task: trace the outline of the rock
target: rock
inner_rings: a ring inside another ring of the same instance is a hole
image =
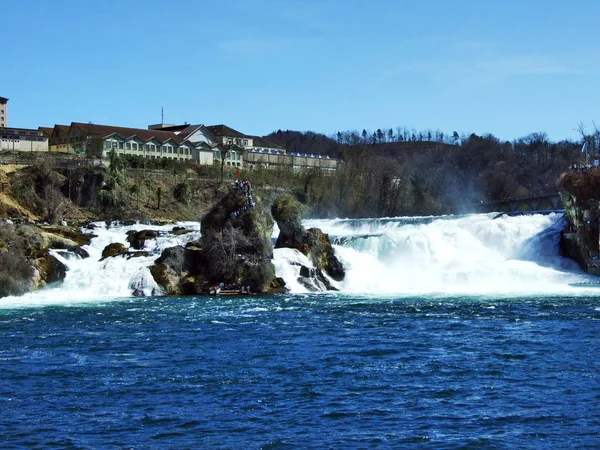
[[[31,290],[37,289],[47,284],[61,281],[65,278],[67,269],[65,265],[48,252],[48,244],[56,242],[49,238],[47,233],[34,226],[28,225],[5,225],[0,228],[0,296],[11,295],[20,295]],[[75,243],[61,237],[55,237],[61,242],[69,241],[67,247],[79,248]]]
[[[321,280],[328,289],[335,289],[322,273],[322,271],[336,281],[344,280],[345,272],[343,266],[336,256],[328,236],[317,228],[306,229],[301,225],[300,216],[303,210],[302,206],[295,198],[287,193],[276,198],[271,209],[272,215],[281,230],[274,248],[295,248],[310,259],[316,269],[315,275]]]
[[[114,257],[114,256],[122,254],[127,253],[127,249],[123,244],[119,243],[111,243],[104,248],[102,252],[102,256],[101,260],[103,260],[109,257]]]
[[[40,228],[46,233],[53,234],[51,235],[61,236],[74,242],[79,246],[88,245],[92,239],[96,237],[96,235],[81,232],[78,228],[74,227],[58,227],[44,226]]]
[[[201,222],[202,236],[200,240],[203,254],[203,259],[206,263],[204,277],[209,283],[223,283],[234,286],[250,286],[253,292],[264,292],[269,290],[270,283],[275,276],[275,271],[272,262],[272,247],[270,239],[272,232],[273,222],[269,214],[256,201],[254,207],[249,207],[246,193],[233,187],[224,198],[213,207]]]
[[[167,248],[151,268],[151,272],[156,282],[169,294],[193,294],[206,293],[211,285],[222,283],[234,290],[249,286],[252,292],[279,292],[285,289],[283,280],[276,280],[274,267],[272,263],[272,247],[270,239],[273,223],[269,214],[256,202],[254,207],[250,207],[247,193],[233,187],[224,196],[204,217],[201,224],[202,235],[200,240],[187,243],[185,248],[181,247]]]
[[[152,255],[151,252],[143,251],[128,251],[122,254],[128,259],[140,257],[148,257]]]
[[[272,293],[284,293],[288,290],[287,289],[285,285],[285,281],[280,277],[275,277],[269,282],[268,287],[268,291]]]
[[[63,250],[76,251],[76,249],[80,249],[79,244],[73,240],[60,235],[54,234],[43,230],[39,232],[43,242],[43,247],[54,249]]]
[[[158,235],[158,231],[154,230],[150,230],[132,231],[134,230],[127,232],[127,241],[130,243],[131,247],[137,250],[142,250],[145,245],[145,241],[151,239],[155,239]]]
[[[66,266],[52,255],[45,249],[34,262],[35,265],[39,272],[40,278],[38,287],[42,287],[44,285],[56,282],[62,282],[66,275],[67,270]]]
[[[589,191],[577,184],[576,194],[561,188],[559,194],[564,205],[568,224],[561,234],[560,248],[563,255],[576,261],[584,271],[596,275],[600,275],[600,267],[598,243],[599,235],[598,220],[600,216],[599,201],[589,196]]]
[[[187,275],[187,267],[185,263],[185,249],[181,246],[166,248],[160,256],[150,268],[150,271],[157,284],[163,288],[168,295],[177,295],[182,293],[181,287],[181,279]]]
[[[84,249],[80,247],[78,247],[74,249],[69,250],[79,255],[82,259],[88,258],[89,257],[89,253]]]
[[[175,227],[172,231],[171,233],[176,236],[188,234],[192,232],[192,230],[180,227]]]

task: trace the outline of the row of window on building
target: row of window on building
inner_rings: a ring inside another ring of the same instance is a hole
[[[111,141],[107,140],[104,144],[104,148],[107,149],[140,151],[144,150],[154,154],[155,152],[168,154],[177,153],[177,149],[170,145],[166,145],[158,146],[155,144],[139,144],[136,142],[123,142]],[[181,154],[187,155],[191,155],[191,150],[187,147],[182,146],[178,148]]]

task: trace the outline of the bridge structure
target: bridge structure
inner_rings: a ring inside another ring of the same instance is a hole
[[[560,211],[565,210],[558,192],[549,194],[517,198],[511,197],[505,200],[483,203],[477,206],[480,212],[496,212],[520,214],[534,213],[556,211]]]

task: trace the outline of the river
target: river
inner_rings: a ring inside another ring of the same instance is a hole
[[[196,237],[199,231],[177,238],[165,236],[150,244],[155,256],[127,261],[115,258],[98,263],[99,252],[108,242],[124,242],[125,230],[144,226],[100,228],[88,249],[88,261],[62,254],[70,269],[62,286],[19,297],[0,298],[0,359],[2,366],[0,435],[4,448],[399,448],[532,448],[597,447],[600,443],[600,370],[597,353],[600,336],[600,289],[571,287],[569,283],[591,279],[558,253],[558,238],[563,219],[559,215],[493,218],[493,214],[443,217],[305,221],[305,226],[319,226],[330,235],[348,274],[336,293],[310,292],[295,280],[299,255],[275,250],[275,268],[293,290],[287,295],[230,297],[130,297],[134,286],[151,294],[155,287],[146,269],[162,248]]]

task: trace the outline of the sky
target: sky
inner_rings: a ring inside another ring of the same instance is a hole
[[[598,120],[600,57],[597,21],[600,16],[600,2],[593,0],[284,0],[157,1],[153,0],[54,1],[3,0],[0,12],[3,40],[0,68],[0,95],[9,98],[8,126],[33,128],[78,122],[142,128],[160,122],[163,107],[165,123],[226,124],[246,134],[263,135],[279,129],[317,132],[332,135],[338,131],[404,127],[445,132],[491,134],[508,141],[536,132],[546,132],[550,140],[579,139],[578,124],[583,124],[588,132]]]

